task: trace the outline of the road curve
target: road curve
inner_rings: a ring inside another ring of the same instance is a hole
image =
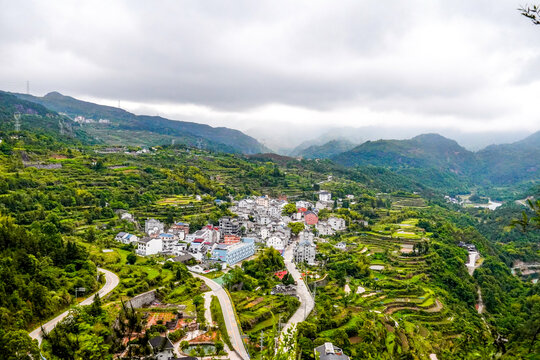
[[[297,283],[297,292],[300,302],[300,306],[287,323],[283,329],[282,334],[285,334],[290,328],[294,328],[297,323],[304,321],[314,308],[314,300],[309,290],[292,260],[293,260],[293,252],[294,244],[292,244],[286,248],[283,254],[285,264],[287,269],[293,278]]]
[[[235,316],[234,308],[228,295],[221,285],[211,279],[208,278],[196,273],[192,273],[192,275],[204,281],[206,284],[218,298],[222,309],[226,327],[230,338],[238,359],[243,360],[250,359],[241,337],[240,328]],[[231,355],[231,360],[236,360],[232,357]]]
[[[105,275],[105,279],[106,281],[104,285],[98,292],[99,296],[103,298],[115,288],[119,283],[119,279],[117,275],[110,271],[102,268],[98,268],[97,270]],[[56,325],[68,315],[69,309],[53,319],[49,321],[41,326],[35,329],[31,332],[29,334],[32,339],[37,339],[39,344],[41,345],[42,339],[42,335],[41,328],[43,327],[47,333],[51,331]],[[93,301],[95,294],[93,294],[81,302],[77,305],[90,305]]]

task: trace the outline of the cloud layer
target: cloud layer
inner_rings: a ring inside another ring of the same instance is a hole
[[[129,110],[162,114],[171,117],[247,129],[282,127],[376,126],[387,127],[406,124],[424,130],[451,129],[465,132],[522,130],[533,131],[540,129],[540,119],[534,105],[540,92],[540,27],[534,27],[515,10],[521,5],[513,1],[358,1],[180,1],[45,1],[15,1],[0,0],[0,78],[2,89],[24,92],[27,80],[31,81],[31,93],[40,94],[55,90],[78,97],[116,104],[119,98]]]

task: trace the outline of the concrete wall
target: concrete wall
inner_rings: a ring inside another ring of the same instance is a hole
[[[129,307],[138,308],[142,308],[146,307],[152,303],[153,301],[157,299],[156,292],[157,291],[153,290],[148,292],[138,295],[134,297],[125,304]]]

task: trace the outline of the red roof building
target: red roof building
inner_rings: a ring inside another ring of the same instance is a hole
[[[286,271],[288,270],[283,270],[285,271],[280,271],[275,273],[275,276],[279,278],[279,280],[283,280],[284,276],[286,276],[288,272]]]
[[[223,243],[227,245],[238,243],[241,241],[241,237],[237,235],[231,234],[225,234],[224,237]]]
[[[304,214],[304,220],[307,225],[316,225],[318,222],[318,216],[314,213],[310,211],[309,211]]]

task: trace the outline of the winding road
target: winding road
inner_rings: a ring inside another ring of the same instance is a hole
[[[293,252],[294,244],[292,244],[286,248],[283,254],[285,264],[287,269],[297,284],[297,294],[300,301],[300,305],[296,312],[291,317],[283,329],[282,334],[286,334],[288,330],[295,327],[297,323],[304,321],[314,308],[314,300],[310,292],[295,265],[293,262]]]
[[[192,272],[192,275],[204,281],[206,285],[210,288],[212,292],[218,299],[222,309],[226,327],[232,344],[235,351],[228,354],[231,360],[246,360],[250,358],[242,340],[240,330],[240,326],[237,321],[231,300],[222,286],[213,280]]]
[[[98,292],[100,298],[104,298],[108,294],[119,284],[119,279],[117,275],[110,271],[102,268],[98,268],[97,270],[105,275],[105,279],[106,281],[104,285]],[[42,339],[41,327],[48,333],[61,321],[69,314],[69,309],[53,319],[39,327],[30,332],[29,335],[32,339],[37,339],[39,344],[41,345]],[[79,305],[90,305],[93,301],[95,293],[78,304]]]

